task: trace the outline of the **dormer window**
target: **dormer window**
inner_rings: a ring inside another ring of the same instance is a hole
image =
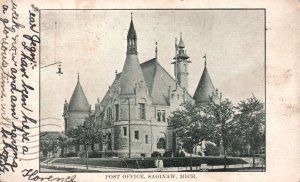
[[[166,111],[164,110],[157,110],[157,121],[162,122],[166,122]]]

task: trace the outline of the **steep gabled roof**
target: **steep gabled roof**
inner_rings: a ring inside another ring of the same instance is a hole
[[[90,109],[88,101],[85,95],[79,80],[79,77],[77,83],[77,84],[75,88],[69,103],[69,107],[68,110],[71,111],[89,111]]]
[[[108,89],[100,103],[101,106],[104,106],[106,101],[107,101],[110,90],[111,89]],[[121,73],[117,73],[119,74],[116,74],[115,80],[114,80],[112,85],[113,85],[119,82],[120,81]]]
[[[155,105],[160,105],[167,106],[170,104],[168,99],[169,95],[169,86],[171,86],[171,89],[174,90],[176,89],[176,82],[174,78],[162,67],[156,59],[157,58],[153,58],[141,64],[140,65],[146,84],[149,90],[149,92],[153,99],[152,102]],[[118,73],[113,83],[119,82],[121,77],[123,73]],[[101,100],[101,105],[105,105],[105,102],[108,96],[109,91],[107,91],[107,92],[102,101]],[[187,94],[188,100],[192,100],[192,96],[188,93]],[[179,85],[177,85],[178,89],[184,89]]]
[[[212,82],[207,69],[205,65],[205,67],[203,71],[202,75],[195,92],[193,97],[196,103],[202,102],[206,102],[210,101],[209,96],[212,96],[213,93],[215,93],[215,88]]]
[[[152,86],[151,95],[153,98],[153,104],[158,105],[163,105],[167,106],[170,104],[168,99],[169,95],[169,89],[174,90],[176,89],[176,82],[174,78],[156,61],[156,62],[157,63],[152,65],[156,66],[156,71],[153,78]],[[191,95],[187,92],[187,100],[192,100],[192,99]],[[181,89],[182,91],[184,90],[178,83],[177,85],[177,89]]]

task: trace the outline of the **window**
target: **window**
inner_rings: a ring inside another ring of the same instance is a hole
[[[148,144],[148,135],[145,135],[145,143]]]
[[[157,110],[157,121],[162,122],[160,121],[166,122],[166,111],[164,110]]]
[[[165,149],[165,138],[161,137],[163,138],[159,138],[157,144],[157,148],[160,149]]]
[[[139,140],[139,131],[134,131],[134,138],[137,140]]]
[[[165,149],[166,147],[166,137],[165,133],[158,133],[157,138],[157,149]]]
[[[157,121],[161,121],[161,111],[159,110],[157,110]]]
[[[115,116],[116,120],[119,120],[119,105],[117,104],[115,104]]]
[[[187,71],[187,66],[188,65],[184,64],[184,69],[186,73]]]
[[[145,104],[143,103],[139,103],[139,119],[145,119]]]
[[[166,122],[166,114],[165,110],[162,110],[162,115],[161,113],[162,117],[162,121],[165,122]]]
[[[126,136],[127,136],[127,127],[123,127],[123,135]]]
[[[112,119],[112,109],[109,107],[107,111],[107,121],[109,121],[109,123]]]

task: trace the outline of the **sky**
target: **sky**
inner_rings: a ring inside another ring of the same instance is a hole
[[[58,61],[62,62],[62,70],[64,74],[60,76],[56,73],[58,69],[56,65],[40,69],[40,107],[41,131],[63,131],[63,106],[65,99],[69,102],[77,82],[77,73],[80,73],[80,82],[87,98],[93,109],[98,97],[100,101],[115,78],[115,70],[121,73],[126,56],[126,39],[130,21],[130,13],[133,12],[133,20],[137,35],[138,56],[140,64],[155,57],[155,42],[158,42],[158,61],[173,77],[174,71],[172,63],[175,52],[175,36],[179,39],[181,31],[187,53],[190,57],[189,74],[189,93],[193,95],[200,79],[204,66],[203,54],[207,54],[207,68],[215,87],[223,94],[223,98],[229,98],[234,104],[253,95],[264,102],[265,96],[265,66],[264,14],[263,10],[41,10],[41,58],[40,63],[42,67]]]

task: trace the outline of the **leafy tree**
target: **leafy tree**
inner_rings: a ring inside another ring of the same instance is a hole
[[[209,116],[205,114],[205,107],[198,105],[190,104],[192,103],[188,102],[184,104],[183,103],[184,109],[174,111],[170,117],[170,126],[172,126],[175,131],[176,136],[187,150],[191,152],[192,152],[192,150],[196,146],[200,143],[201,139],[206,138],[204,139],[209,140],[213,138],[212,134],[213,128],[213,124],[212,126],[210,122],[212,118]],[[197,153],[197,151],[194,152]]]
[[[101,136],[101,132],[100,131],[101,127],[99,126],[93,121],[88,117],[86,117],[84,122],[83,125],[79,125],[76,127],[68,131],[68,136],[72,137],[74,145],[75,145],[75,153],[78,153],[80,144],[84,144],[84,149],[87,150],[87,148],[90,144],[91,145],[91,149],[94,150],[94,144],[98,142],[100,140]]]
[[[40,150],[41,150],[44,157],[48,157],[48,155],[50,152],[50,146],[48,141],[42,140],[40,142]]]
[[[61,157],[64,157],[64,151],[66,150],[64,150],[67,145],[67,138],[64,136],[60,136],[56,139],[58,139],[58,146],[59,146],[61,150],[61,155],[60,153]]]
[[[242,101],[238,104],[237,108],[239,112],[236,116],[236,122],[238,123],[239,127],[243,132],[241,136],[248,145],[250,145],[252,154],[253,154],[253,164],[255,164],[255,151],[257,151],[260,147],[264,147],[265,145],[265,114],[264,103],[260,101],[253,95],[252,97]]]
[[[79,148],[83,135],[83,128],[80,126],[76,126],[78,127],[73,128],[69,130],[68,129],[68,134],[67,134],[70,138],[71,136],[71,139],[73,143],[75,146],[75,153],[77,154],[79,152]]]
[[[234,106],[230,100],[228,99],[223,100],[223,101],[220,99],[219,103],[214,101],[210,102],[205,105],[206,109],[206,113],[211,119],[211,123],[214,127],[213,133],[213,137],[215,142],[220,143],[220,148],[223,148],[223,154],[226,158],[227,149],[228,150],[231,144],[232,139],[234,138],[233,131],[234,125],[232,125],[232,120],[234,116]]]
[[[87,149],[87,145],[91,145],[91,149],[94,150],[94,145],[96,142],[98,138],[98,128],[96,126],[95,122],[94,122],[88,117],[84,119],[86,120],[85,121],[82,127],[83,130],[83,134],[81,139],[85,146],[86,151]]]

